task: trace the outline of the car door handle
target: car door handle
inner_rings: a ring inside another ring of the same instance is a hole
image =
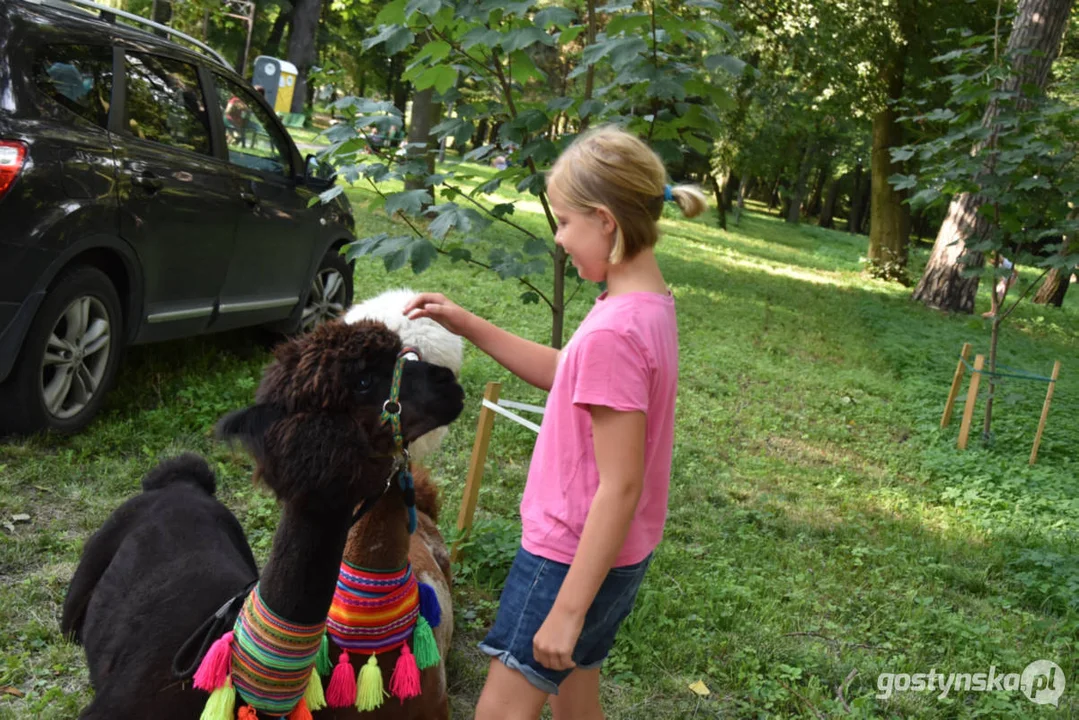
[[[146,172],[132,177],[132,184],[141,188],[151,194],[155,193],[163,187],[163,181],[150,173]]]
[[[258,197],[255,193],[247,191],[241,191],[240,196],[245,202],[252,206],[260,205],[260,201]]]

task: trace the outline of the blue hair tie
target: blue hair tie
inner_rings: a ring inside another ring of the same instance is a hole
[[[674,200],[672,189],[671,185],[665,185],[663,198],[665,202],[669,202]]]

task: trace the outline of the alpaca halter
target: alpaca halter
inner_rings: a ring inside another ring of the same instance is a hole
[[[395,474],[404,496],[404,500],[408,513],[408,528],[410,534],[416,531],[417,520],[413,479],[409,466],[409,455],[405,445],[401,420],[402,406],[399,399],[405,361],[422,359],[418,349],[405,346],[398,354],[395,364],[391,385],[389,398],[384,402],[380,420],[381,425],[389,424],[393,434],[395,449],[395,465],[390,477],[387,481],[387,489]],[[357,515],[362,515],[369,507],[366,501]],[[359,516],[354,516],[354,522],[358,520]]]
[[[326,625],[326,634],[341,651],[337,665],[331,668],[328,641],[316,661],[319,674],[331,676],[325,698],[330,707],[354,706],[361,711],[372,710],[380,706],[387,695],[376,654],[400,650],[389,684],[392,695],[402,701],[420,695],[422,685],[419,671],[439,664],[440,657],[431,627],[440,624],[441,612],[433,587],[417,582],[410,564],[398,570],[383,571],[360,568],[345,561],[341,565],[338,582]],[[370,655],[357,676],[350,662],[349,652]]]

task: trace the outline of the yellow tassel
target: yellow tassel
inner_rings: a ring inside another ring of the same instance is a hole
[[[371,655],[359,673],[356,709],[362,712],[376,709],[382,705],[385,692],[380,668],[374,654]]]
[[[235,708],[235,694],[230,678],[226,678],[225,684],[212,692],[201,715],[199,720],[233,720]]]
[[[312,669],[305,691],[304,698],[307,706],[310,711],[317,711],[326,707],[326,702],[322,685],[321,679],[317,670]]]

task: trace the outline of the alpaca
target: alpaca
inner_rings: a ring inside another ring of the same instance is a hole
[[[237,622],[235,647],[229,645],[231,621],[242,601],[241,616],[253,623],[274,616],[297,627],[320,629],[326,622],[354,509],[384,494],[399,460],[396,434],[379,418],[390,395],[401,346],[400,338],[379,323],[346,324],[335,321],[279,346],[256,394],[256,404],[224,417],[217,426],[218,437],[240,441],[256,460],[256,475],[274,492],[283,509],[267,563],[260,576],[242,531],[234,516],[213,497],[215,480],[204,460],[190,454],[161,464],[144,478],[142,494],[123,504],[87,542],[64,603],[61,631],[84,645],[95,697],[80,718],[196,720],[207,705],[207,694],[174,674],[174,665],[193,667],[210,641],[214,641],[199,673],[214,655],[236,676],[243,629]],[[450,371],[425,362],[400,362],[399,433],[405,443],[454,420],[463,408],[463,393]],[[313,684],[309,663],[294,673],[299,682]],[[303,717],[304,697],[291,698],[293,717]],[[221,707],[231,711],[231,688]],[[284,712],[263,711],[263,717],[288,714]],[[240,717],[258,717],[243,707]],[[215,611],[226,619],[214,624]]]
[[[351,529],[343,557],[350,566],[388,574],[408,565],[417,581],[428,586],[433,592],[438,608],[439,621],[432,630],[442,660],[422,672],[418,696],[402,700],[391,698],[375,708],[361,711],[353,704],[343,707],[332,707],[313,713],[315,718],[339,720],[353,718],[392,720],[444,720],[450,716],[444,660],[449,650],[453,634],[452,585],[449,552],[437,526],[440,505],[437,487],[431,482],[427,471],[418,464],[418,460],[435,449],[447,431],[443,426],[414,441],[410,447],[415,488],[416,532],[410,533],[406,501],[399,488],[392,488],[370,513]],[[389,291],[353,307],[346,313],[345,322],[380,321],[399,334],[405,346],[416,349],[425,361],[448,368],[456,375],[460,371],[463,353],[461,339],[430,320],[409,320],[401,312],[415,293],[407,289]],[[392,649],[374,654],[383,677],[390,677],[402,650]],[[363,663],[369,655],[361,651],[352,654],[352,663]],[[341,651],[331,639],[330,656],[338,659]]]

